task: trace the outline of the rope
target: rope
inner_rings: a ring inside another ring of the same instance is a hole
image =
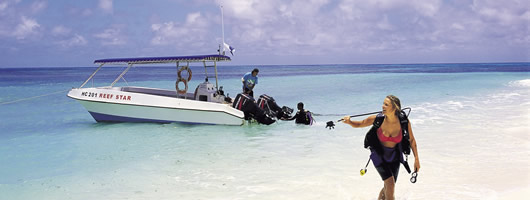
[[[30,100],[38,98],[52,95],[65,92],[69,91],[70,89],[66,90],[63,90],[55,92],[49,93],[42,95],[36,96],[25,98],[20,99],[12,101],[2,102],[0,102],[0,105],[5,105],[19,102],[24,101]]]

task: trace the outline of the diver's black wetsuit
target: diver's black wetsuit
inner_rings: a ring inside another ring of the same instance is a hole
[[[304,110],[302,111],[298,111],[295,116],[291,117],[293,118],[285,119],[290,121],[291,120],[296,119],[295,122],[295,123],[300,124],[310,125],[312,119],[308,116],[308,112],[310,111]]]

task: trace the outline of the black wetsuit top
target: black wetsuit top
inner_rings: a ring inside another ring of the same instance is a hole
[[[304,111],[298,111],[295,116],[286,120],[291,120],[296,119],[295,122],[295,123],[300,124],[310,125],[311,123],[311,122],[306,113],[310,111],[302,110]]]

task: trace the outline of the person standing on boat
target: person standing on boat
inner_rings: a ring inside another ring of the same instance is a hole
[[[242,78],[243,88],[243,90],[244,92],[246,87],[250,92],[249,95],[253,97],[253,89],[258,82],[258,77],[259,69],[255,68],[252,72],[249,72],[245,74]]]

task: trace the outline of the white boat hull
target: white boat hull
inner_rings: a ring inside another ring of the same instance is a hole
[[[69,91],[68,96],[79,101],[88,111],[97,122],[145,122],[168,123],[177,122],[181,123],[200,124],[239,125],[244,124],[244,116],[243,112],[233,108],[228,104],[208,102],[177,98],[176,91],[174,96],[166,95],[156,95],[124,91],[119,87],[106,87],[102,88],[76,88]],[[174,91],[162,90],[158,89],[151,89],[167,94]]]

